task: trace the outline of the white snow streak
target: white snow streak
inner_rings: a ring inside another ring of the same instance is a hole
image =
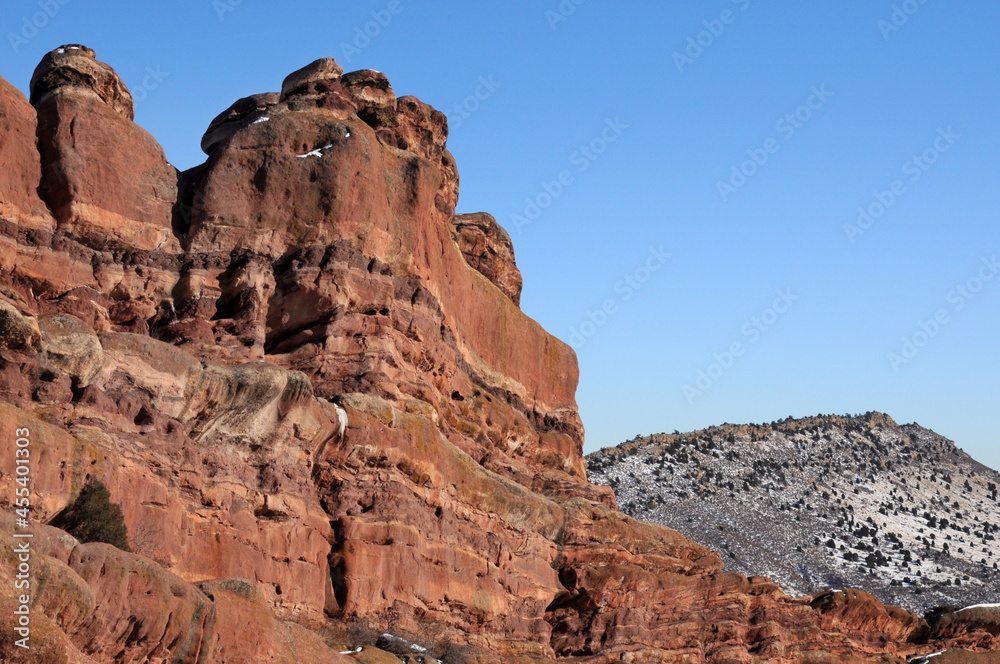
[[[321,148],[318,148],[310,152],[296,156],[299,158],[316,157],[322,157],[322,151],[327,150],[333,147],[333,144],[329,144]]]
[[[954,613],[959,613],[964,611],[976,609],[996,609],[1000,608],[1000,604],[977,604],[962,608]]]

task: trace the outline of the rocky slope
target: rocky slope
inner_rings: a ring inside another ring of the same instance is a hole
[[[666,527],[635,520],[618,511],[611,490],[588,482],[575,400],[577,366],[574,352],[519,311],[520,278],[507,235],[487,215],[455,216],[459,174],[446,146],[446,117],[413,97],[397,97],[384,75],[370,70],[344,74],[334,60],[319,60],[285,78],[280,91],[240,99],[213,121],[201,142],[209,158],[197,168],[177,173],[152,137],[133,123],[130,94],[114,72],[83,45],[66,45],[46,55],[31,80],[30,101],[0,78],[0,412],[6,451],[0,463],[0,537],[0,657],[11,662],[379,662],[436,657],[452,662],[706,662],[895,661],[947,648],[987,651],[998,645],[993,613],[948,614],[947,631],[859,591],[793,599],[767,579],[724,572],[721,556]],[[133,553],[77,540],[47,524],[93,479],[101,479],[122,508]],[[32,532],[31,651],[15,644],[14,535]],[[19,428],[30,442],[32,527],[12,523],[17,475],[13,439]],[[349,415],[345,434],[338,432],[338,406]]]
[[[1000,602],[1000,473],[974,461],[950,441],[915,424],[900,426],[883,414],[872,413],[859,417],[820,417],[744,426],[727,425],[687,434],[657,434],[588,456],[591,481],[614,487],[624,513],[669,526],[721,552],[727,569],[743,573],[764,573],[795,594],[811,594],[830,587],[860,587],[885,601],[922,614],[936,607]]]

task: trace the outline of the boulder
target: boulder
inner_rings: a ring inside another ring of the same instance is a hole
[[[455,239],[462,254],[469,266],[481,273],[519,306],[523,283],[522,276],[516,265],[512,243],[509,235],[496,221],[494,217],[486,213],[456,215],[452,221]]]
[[[279,102],[279,93],[262,93],[243,98],[239,100],[212,120],[201,141],[201,148],[209,156],[216,147],[244,127],[255,122],[264,122],[268,121],[265,111]]]
[[[386,76],[380,72],[373,70],[360,70],[343,75],[341,81],[350,92],[356,104],[358,117],[377,131],[381,129],[393,126],[397,110],[397,101],[396,96]],[[380,139],[385,140],[390,136],[392,132],[385,132],[380,135]]]
[[[132,95],[111,67],[98,61],[94,50],[78,44],[68,44],[47,53],[34,71],[30,84],[32,105],[36,106],[46,100],[50,95],[63,94],[72,89],[81,96],[93,96],[129,121],[134,120],[134,107]]]
[[[38,114],[38,141],[43,170],[40,193],[55,216],[59,226],[85,245],[94,249],[117,248],[150,252],[157,250],[176,252],[180,246],[172,230],[173,207],[177,200],[177,172],[166,160],[162,149],[150,135],[133,123],[132,99],[125,85],[111,68],[97,60],[92,49],[68,44],[47,54],[35,70],[31,85],[31,101]]]
[[[293,110],[301,110],[309,108],[321,109],[344,119],[354,114],[356,109],[352,96],[341,82],[342,68],[331,58],[322,58],[287,76],[282,84],[280,101],[286,104]]]

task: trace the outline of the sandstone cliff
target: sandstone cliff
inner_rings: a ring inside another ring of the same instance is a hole
[[[319,60],[285,78],[280,90],[239,100],[212,122],[201,143],[209,158],[197,168],[177,173],[152,137],[133,123],[131,96],[113,71],[84,46],[68,45],[47,54],[32,77],[30,102],[0,78],[0,419],[7,452],[15,427],[30,430],[34,551],[32,651],[12,644],[12,521],[0,520],[5,560],[0,569],[0,654],[8,662],[396,662],[373,643],[383,630],[415,640],[449,661],[506,662],[787,662],[894,661],[952,646],[985,651],[996,645],[994,623],[953,618],[941,640],[922,619],[856,592],[792,599],[769,580],[722,572],[721,556],[667,528],[634,520],[618,511],[611,490],[588,483],[575,397],[576,355],[517,308],[521,284],[509,239],[490,216],[455,216],[459,182],[444,115],[412,97],[397,97],[384,75],[370,70],[345,74],[332,59]],[[95,477],[122,506],[134,553],[78,541],[47,525]],[[16,478],[12,452],[0,457],[0,507],[10,516]],[[349,427],[339,436],[336,403],[348,413]]]

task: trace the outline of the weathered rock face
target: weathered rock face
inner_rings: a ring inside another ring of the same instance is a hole
[[[265,110],[279,102],[279,93],[262,93],[240,99],[213,120],[202,139],[201,146],[204,152],[210,155],[216,146],[228,139],[239,130],[252,123],[263,118]]]
[[[23,229],[53,231],[54,224],[44,203],[37,193],[41,180],[41,162],[36,146],[37,119],[34,111],[23,95],[6,81],[0,78],[0,170],[3,174],[3,186],[0,190],[0,216],[15,223]],[[6,244],[3,251],[4,261],[1,265],[6,272],[14,268],[10,259],[13,254]]]
[[[323,664],[354,664],[365,659],[350,657],[327,645],[319,636],[296,623],[277,619],[256,585],[244,579],[220,579],[196,585],[188,583],[148,559],[119,550],[107,544],[82,544],[55,528],[35,527],[33,544],[34,586],[29,651],[15,646],[9,636],[17,625],[10,617],[16,606],[11,573],[16,559],[10,553],[14,544],[6,525],[0,531],[5,559],[0,567],[0,580],[6,582],[0,600],[5,612],[0,620],[0,654],[5,662],[53,662],[168,661],[176,663],[262,661],[289,664],[316,662]]]
[[[48,95],[65,93],[67,89],[75,89],[79,95],[94,95],[102,102],[130,121],[134,119],[134,109],[133,100],[130,92],[111,67],[96,60],[96,53],[91,49],[78,44],[69,44],[52,51],[45,56],[36,69],[31,80],[31,104],[38,106]]]
[[[34,72],[31,83],[31,100],[38,113],[38,144],[44,171],[42,194],[56,218],[60,229],[66,229],[73,238],[95,249],[108,249],[175,252],[180,248],[172,230],[173,209],[177,198],[177,172],[166,160],[162,150],[150,135],[132,123],[133,109],[131,94],[112,69],[96,60],[93,50],[69,44],[47,54]]]
[[[961,643],[975,643],[982,632],[987,632],[996,638],[1000,636],[1000,605],[976,605],[956,611],[946,611],[932,618],[931,634],[933,638],[955,640]]]
[[[457,215],[453,218],[454,236],[467,263],[487,278],[519,306],[523,280],[515,262],[512,242],[506,231],[487,213]]]
[[[287,77],[281,91],[242,99],[213,121],[203,140],[207,163],[178,176],[150,137],[131,123],[126,88],[88,49],[67,47],[46,57],[32,83],[34,110],[7,84],[0,85],[0,141],[3,263],[0,288],[0,421],[32,432],[33,522],[43,524],[69,504],[91,477],[103,480],[123,511],[134,555],[76,540],[37,524],[39,565],[48,580],[33,600],[49,661],[384,662],[374,649],[345,655],[324,645],[317,630],[341,630],[352,647],[386,628],[422,640],[437,654],[478,648],[480,662],[541,662],[567,658],[591,662],[901,661],[898,657],[940,649],[920,619],[865,597],[791,599],[769,580],[722,573],[720,556],[668,529],[619,514],[610,490],[586,482],[582,427],[575,405],[576,359],[570,348],[549,335],[517,308],[520,283],[509,238],[488,215],[456,216],[458,177],[443,115],[411,97],[397,98],[384,75],[369,70],[345,74],[333,60],[320,60]],[[0,507],[8,514],[15,476],[13,455],[0,458]],[[976,650],[995,645],[990,629],[970,625],[955,642]],[[350,426],[340,436],[333,401],[346,409]],[[15,657],[7,625],[0,635],[0,653]],[[7,621],[14,597],[0,594]],[[38,149],[28,139],[37,125]]]

